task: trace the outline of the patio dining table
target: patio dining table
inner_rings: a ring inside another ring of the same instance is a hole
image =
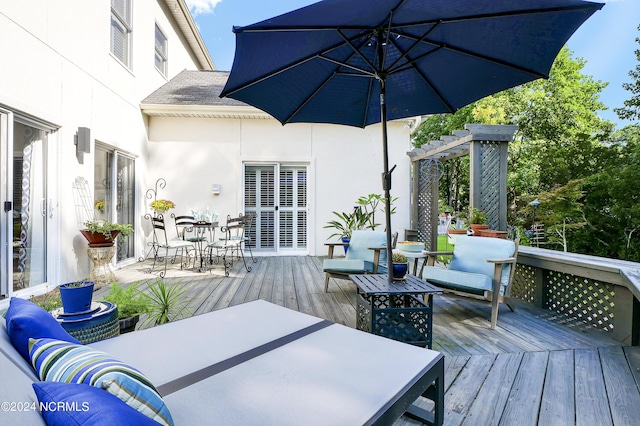
[[[195,221],[191,224],[194,230],[194,236],[184,238],[187,240],[194,243],[196,249],[196,253],[194,261],[194,267],[198,272],[202,272],[205,270],[206,258],[206,249],[209,241],[213,241],[215,237],[215,230],[218,226],[218,222]],[[196,267],[196,262],[199,258],[200,263],[199,267]]]

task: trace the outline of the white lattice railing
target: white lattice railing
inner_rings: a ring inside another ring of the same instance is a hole
[[[611,333],[613,338],[626,344],[640,345],[640,263],[629,262],[530,247],[520,247],[518,255],[518,264],[511,292],[511,296],[558,313],[568,322],[579,322]]]

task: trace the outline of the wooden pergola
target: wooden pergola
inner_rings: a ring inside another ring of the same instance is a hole
[[[488,223],[491,229],[506,231],[507,225],[507,173],[508,143],[513,140],[518,127],[514,125],[494,125],[466,124],[464,130],[454,131],[452,136],[443,136],[439,141],[432,141],[408,152],[413,167],[412,198],[412,228],[418,232],[419,240],[426,242],[431,250],[437,249],[438,205],[438,196],[440,173],[439,163],[466,155],[470,155],[470,206],[481,209],[487,213]]]

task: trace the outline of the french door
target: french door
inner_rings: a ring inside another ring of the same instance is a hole
[[[94,172],[94,215],[95,219],[101,219],[122,224],[135,224],[135,159],[106,145],[97,144],[96,148]],[[117,240],[117,249],[115,259],[118,263],[135,259],[134,240],[132,236],[125,237],[119,236]]]
[[[244,204],[245,214],[255,214],[254,226],[250,231],[251,245],[258,251],[276,252],[281,251],[307,251],[308,217],[308,169],[306,165],[272,164],[245,164],[244,171]]]
[[[0,215],[0,240],[1,245],[0,254],[2,265],[0,269],[0,295],[7,296],[46,283],[48,278],[47,263],[47,239],[49,224],[49,219],[53,217],[53,207],[48,195],[48,181],[47,177],[48,139],[52,129],[26,117],[19,116],[9,111],[0,109],[0,172],[2,208]]]

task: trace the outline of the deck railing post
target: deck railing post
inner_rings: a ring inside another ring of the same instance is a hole
[[[545,279],[546,271],[541,268],[534,268],[534,304],[539,307],[546,308],[547,300],[547,295],[545,287]]]

